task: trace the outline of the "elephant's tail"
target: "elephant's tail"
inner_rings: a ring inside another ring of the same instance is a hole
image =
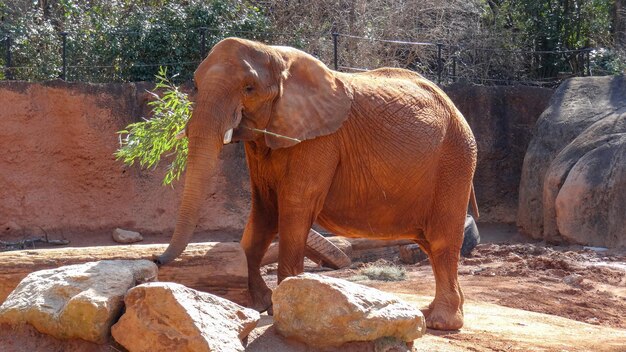
[[[473,216],[474,214],[475,219],[478,219],[480,215],[479,214],[476,198],[475,193],[474,186],[472,182],[470,194],[470,199],[472,210]]]

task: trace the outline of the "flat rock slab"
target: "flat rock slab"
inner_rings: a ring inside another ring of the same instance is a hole
[[[169,281],[176,282],[195,289],[212,293],[244,305],[248,304],[249,299],[247,266],[245,254],[239,243],[232,243],[206,242],[189,244],[184,252],[173,262],[160,268],[158,273],[160,281]],[[128,245],[70,248],[43,249],[0,252],[0,305],[10,293],[29,273],[46,269],[51,269],[67,265],[81,264],[98,260],[135,260],[151,258],[166,251],[167,244],[136,244]]]
[[[422,336],[426,330],[424,317],[421,311],[403,302],[394,295],[361,285],[334,278],[311,274],[303,274],[298,276],[286,279],[275,290],[272,297],[276,330],[284,336],[290,337],[315,347],[339,346],[352,341],[372,341],[387,337],[392,337],[408,343]]]
[[[29,274],[20,283],[0,307],[0,323],[6,323],[14,326],[27,323],[35,327],[38,331],[62,339],[77,338],[98,343],[105,343],[108,339],[111,325],[117,320],[122,311],[124,294],[137,283],[156,279],[158,270],[155,264],[146,260],[105,260],[38,271]]]
[[[211,351],[245,351],[241,341],[256,327],[260,317],[259,313],[217,296],[194,290],[179,284],[166,282],[155,282],[140,285],[130,290],[125,298],[126,312],[113,327],[111,332],[115,340],[131,352],[148,351],[154,352],[163,351],[192,351],[196,352]]]

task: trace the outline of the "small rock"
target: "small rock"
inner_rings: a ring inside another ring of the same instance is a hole
[[[574,273],[563,278],[563,281],[567,284],[571,286],[580,286],[583,280],[583,276],[578,274],[576,274]]]
[[[598,252],[603,252],[608,251],[608,248],[604,247],[598,247],[588,246],[584,246],[583,248],[584,250],[588,250]]]
[[[259,313],[227,300],[208,293],[197,291],[179,284],[166,282],[155,282],[137,286],[128,291],[125,300],[126,312],[112,328],[112,334],[115,340],[131,352],[144,351],[193,351],[197,352],[208,351],[244,351],[242,341],[256,326],[260,318]]]
[[[414,264],[428,258],[428,256],[420,249],[419,245],[415,244],[409,244],[405,245],[399,246],[399,256],[402,263],[407,264]]]
[[[481,267],[479,267],[477,268],[473,270],[472,270],[471,274],[474,275],[480,275],[481,272],[485,271],[485,268]]]
[[[274,292],[272,297],[274,313],[275,327],[282,335],[299,340],[311,346],[322,347],[339,346],[350,341],[373,341],[383,337],[393,337],[406,342],[410,342],[424,334],[426,329],[424,316],[419,310],[401,301],[393,295],[371,288],[339,279],[311,274],[304,274],[285,279]]]
[[[144,281],[157,276],[157,266],[149,260],[105,260],[33,272],[23,279],[0,307],[0,323],[7,323],[14,326],[29,323],[41,332],[62,339],[77,338],[98,343],[104,343],[108,340],[110,327],[122,312],[124,294],[139,281]]]
[[[411,352],[412,350],[413,342],[404,342],[392,337],[385,337],[377,339],[374,343],[374,352]]]
[[[128,244],[142,241],[143,239],[142,235],[138,232],[120,229],[121,228],[116,228],[113,232],[112,236],[114,241],[121,243]]]

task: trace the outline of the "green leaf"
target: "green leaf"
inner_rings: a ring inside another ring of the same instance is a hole
[[[171,160],[163,181],[164,185],[171,184],[174,180],[178,180],[185,168],[188,151],[188,139],[177,139],[176,135],[184,129],[192,111],[192,105],[187,95],[171,82],[167,75],[167,68],[161,66],[156,77],[157,82],[154,88],[163,90],[161,97],[155,92],[149,92],[155,99],[147,104],[152,108],[152,119],[141,118],[145,121],[130,124],[123,130],[117,132],[120,136],[120,147],[115,153],[116,158],[131,167],[137,161],[142,168],[155,168],[163,156]]]

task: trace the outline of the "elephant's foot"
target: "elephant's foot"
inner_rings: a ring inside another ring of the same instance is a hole
[[[439,330],[458,330],[462,328],[464,322],[464,318],[462,310],[462,307],[458,307],[454,308],[447,305],[438,303],[434,300],[427,308],[423,308],[422,311],[426,319],[426,324],[428,328]]]
[[[254,290],[252,288],[250,292],[252,301],[251,308],[259,312],[263,312],[268,311],[268,314],[270,314],[272,306],[272,290],[266,287]]]

